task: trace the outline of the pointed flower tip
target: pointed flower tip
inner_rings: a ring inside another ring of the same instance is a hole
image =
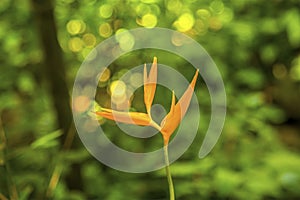
[[[194,88],[198,77],[199,71],[199,69],[197,69],[193,78],[190,84],[190,85],[192,88],[193,90]]]
[[[151,82],[156,83],[157,79],[157,59],[158,58],[154,57],[152,65],[150,70],[149,79]]]
[[[175,95],[174,89],[172,92],[172,99],[170,111],[171,114],[174,114],[175,106],[175,98],[176,100]]]
[[[145,62],[144,67],[144,74],[143,72],[144,78],[143,76],[144,80],[144,84],[147,83],[148,78],[147,71],[147,67]]]
[[[153,61],[153,63],[157,63],[157,58],[158,57],[154,56]]]
[[[197,78],[199,73],[199,69],[197,69],[195,73],[194,78]]]

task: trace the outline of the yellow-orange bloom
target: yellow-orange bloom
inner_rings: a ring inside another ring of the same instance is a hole
[[[178,126],[188,110],[198,76],[198,69],[196,72],[189,86],[177,103],[175,105],[175,95],[173,90],[172,99],[170,111],[162,121],[160,126],[152,120],[150,112],[154,97],[156,88],[157,78],[157,59],[155,56],[148,77],[147,73],[146,64],[144,67],[144,101],[146,108],[147,113],[135,112],[125,112],[110,110],[112,109],[101,108],[101,110],[94,113],[105,118],[119,122],[130,124],[134,124],[144,126],[152,126],[161,132],[163,136],[164,141],[164,145],[167,145],[172,134]]]
[[[168,144],[170,137],[175,130],[178,126],[186,113],[190,103],[193,93],[196,82],[198,75],[198,69],[195,74],[192,81],[189,86],[175,106],[175,95],[173,91],[172,96],[172,101],[170,111],[162,121],[161,124],[161,130],[160,130],[163,136],[165,145]]]

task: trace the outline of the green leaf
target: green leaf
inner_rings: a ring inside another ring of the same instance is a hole
[[[43,136],[40,138],[34,141],[31,145],[31,147],[35,149],[38,148],[47,148],[52,147],[58,144],[58,141],[55,140],[62,135],[62,131],[60,130],[56,130],[58,131],[55,131],[44,136]]]

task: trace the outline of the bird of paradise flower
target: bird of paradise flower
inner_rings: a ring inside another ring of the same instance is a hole
[[[196,72],[189,86],[184,93],[177,103],[175,103],[175,94],[173,90],[172,95],[171,107],[169,112],[162,121],[160,125],[159,125],[152,119],[151,114],[151,108],[155,94],[156,89],[157,77],[157,59],[155,56],[148,76],[146,65],[145,63],[144,67],[144,101],[146,108],[146,113],[136,112],[123,112],[105,108],[101,108],[101,110],[95,112],[96,115],[112,120],[123,123],[139,125],[144,126],[151,126],[157,129],[162,135],[164,142],[164,155],[166,167],[165,168],[169,186],[170,200],[175,200],[175,195],[173,183],[169,165],[168,147],[169,141],[171,136],[178,126],[185,115],[188,109],[194,90],[198,75],[198,69]]]

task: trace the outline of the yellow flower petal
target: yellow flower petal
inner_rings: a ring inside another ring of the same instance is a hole
[[[97,112],[96,111],[96,115],[102,116],[102,117],[119,122],[130,124],[140,125],[143,126],[147,126],[150,124],[151,120],[148,114],[144,113],[136,112],[123,112],[111,110],[112,109],[101,108],[101,111]]]
[[[190,103],[194,90],[198,75],[199,70],[197,68],[197,70],[194,76],[192,81],[187,89],[181,98],[176,105],[177,106],[181,107],[182,117],[183,119],[184,115],[185,115]]]
[[[144,100],[146,107],[147,112],[150,116],[150,112],[154,97],[156,88],[157,76],[157,59],[158,58],[154,57],[152,66],[151,67],[149,74],[149,78],[147,75],[147,71],[146,64],[144,66]]]

